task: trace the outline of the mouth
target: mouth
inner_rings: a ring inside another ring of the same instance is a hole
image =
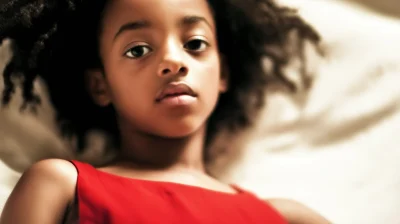
[[[179,83],[172,83],[168,84],[165,88],[163,88],[157,96],[156,98],[156,102],[160,102],[164,100],[164,99],[182,96],[198,97],[197,96],[190,86],[189,86],[186,84],[181,82]]]

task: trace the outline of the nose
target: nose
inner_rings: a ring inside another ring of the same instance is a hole
[[[158,72],[158,76],[161,77],[167,77],[171,76],[180,75],[185,76],[188,72],[188,66],[185,64],[184,59],[184,51],[182,47],[179,47],[179,45],[170,41],[167,45],[163,53],[162,60],[159,66]]]

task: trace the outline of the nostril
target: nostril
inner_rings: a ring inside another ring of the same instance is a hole
[[[162,72],[163,75],[165,75],[171,72],[171,70],[169,69],[164,69]]]
[[[186,73],[187,72],[187,68],[183,67],[182,66],[179,70],[180,73]]]
[[[182,68],[178,68],[180,69],[176,71],[174,70],[169,69],[171,68],[166,68],[161,71],[162,76],[163,75],[167,75],[172,74],[172,73],[177,75],[180,74],[184,74],[188,72],[188,69],[185,67],[180,67]]]

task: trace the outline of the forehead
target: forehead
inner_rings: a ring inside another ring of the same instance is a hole
[[[208,20],[210,24],[214,25],[214,23],[211,10],[206,0],[110,0],[106,8],[104,14],[104,20],[103,20],[105,28],[109,25],[122,23],[133,20],[147,20],[156,23],[166,23],[169,21],[175,21],[185,16],[201,16]]]

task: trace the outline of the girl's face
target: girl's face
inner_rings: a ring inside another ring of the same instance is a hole
[[[125,131],[128,126],[131,131],[138,131],[149,134],[165,137],[184,137],[198,130],[203,126],[215,107],[220,93],[226,90],[227,81],[221,73],[221,63],[216,36],[216,29],[211,10],[206,0],[114,0],[109,2],[105,10],[99,42],[100,54],[103,65],[103,71],[88,71],[88,79],[89,89],[95,102],[102,106],[112,104],[116,110],[121,128]]]

